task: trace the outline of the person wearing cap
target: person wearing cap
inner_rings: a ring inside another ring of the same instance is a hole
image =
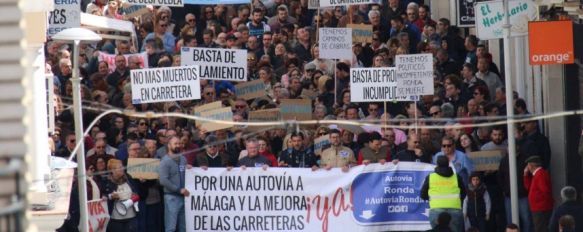
[[[570,186],[565,186],[561,191],[562,204],[560,205],[554,210],[549,223],[548,230],[553,232],[559,230],[559,220],[562,216],[566,215],[570,215],[574,217],[575,221],[575,228],[580,230],[583,229],[583,206],[577,202],[577,191],[574,187]]]
[[[199,153],[196,158],[197,165],[201,167],[222,167],[233,166],[230,164],[228,155],[224,153],[219,151],[218,146],[218,140],[216,136],[210,134],[205,140],[206,145],[204,151]]]
[[[541,166],[542,161],[540,156],[530,156],[526,161],[527,165],[524,170],[523,177],[524,188],[528,191],[528,200],[532,214],[534,229],[535,232],[547,232],[549,220],[553,209],[552,187],[549,173]]]
[[[428,175],[425,179],[421,189],[421,198],[429,201],[430,210],[429,211],[429,218],[432,228],[436,228],[438,215],[444,212],[449,213],[452,217],[450,224],[450,229],[453,231],[460,232],[464,231],[462,208],[462,199],[464,199],[466,194],[465,188],[462,179],[459,175],[454,173],[453,169],[449,165],[449,159],[445,156],[437,156],[437,165],[434,170],[434,172]]]

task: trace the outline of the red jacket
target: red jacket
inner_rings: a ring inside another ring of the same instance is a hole
[[[540,212],[551,211],[553,208],[553,204],[552,189],[551,184],[550,177],[548,172],[542,168],[538,168],[540,169],[536,170],[534,176],[528,175],[523,176],[524,184],[525,189],[528,191],[528,201],[532,212]]]

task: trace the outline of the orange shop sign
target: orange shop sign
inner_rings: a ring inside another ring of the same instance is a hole
[[[528,23],[529,37],[529,59],[531,65],[556,64],[570,64],[574,63],[573,28],[572,21],[533,21]]]

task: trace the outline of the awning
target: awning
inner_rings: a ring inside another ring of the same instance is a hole
[[[137,48],[137,35],[134,29],[133,23],[129,21],[114,19],[102,16],[98,16],[90,14],[85,13],[81,13],[81,27],[89,29],[96,32],[98,34],[103,38],[107,39],[124,40],[133,41],[134,46]]]

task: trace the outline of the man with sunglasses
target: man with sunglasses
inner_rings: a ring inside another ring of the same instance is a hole
[[[447,157],[452,167],[452,164],[455,171],[461,177],[464,182],[464,186],[467,186],[469,183],[469,177],[471,173],[472,173],[474,169],[473,164],[464,152],[456,150],[454,140],[452,137],[447,136],[442,138],[441,145],[441,151],[434,155],[432,163],[436,165],[438,157],[443,156]]]
[[[150,40],[148,39],[153,39],[157,37],[161,39],[163,43],[165,51],[169,53],[169,54],[173,54],[174,52],[175,43],[176,38],[169,32],[167,32],[167,28],[170,23],[168,20],[160,18],[156,21],[155,26],[154,32],[149,33],[144,39],[143,42],[144,45],[141,50],[142,52],[145,51],[145,47],[146,41]]]
[[[396,156],[399,161],[414,162],[420,162],[429,163],[431,162],[431,158],[428,154],[424,153],[422,149],[420,148],[420,144],[419,137],[415,134],[410,134],[407,140],[407,148],[404,150],[398,152]]]
[[[213,135],[209,135],[205,140],[205,144],[203,152],[198,154],[196,160],[198,166],[203,167],[222,167],[233,166],[230,164],[228,155],[224,153],[219,151],[218,146],[219,140]]]

